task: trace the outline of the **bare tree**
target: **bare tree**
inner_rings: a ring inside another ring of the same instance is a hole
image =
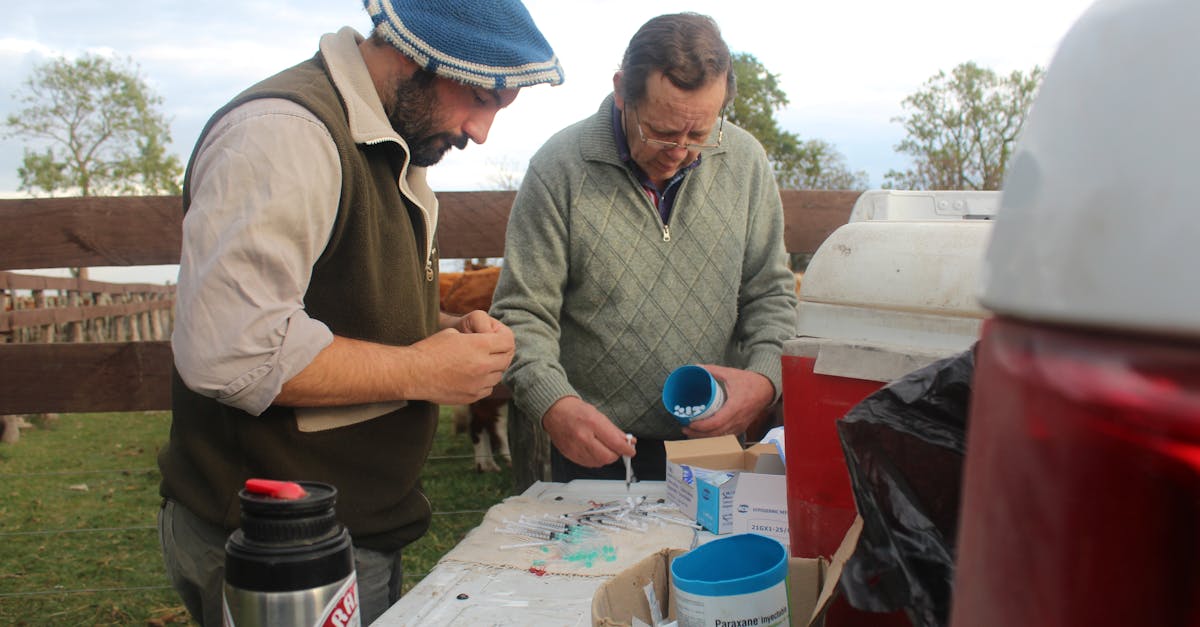
[[[523,169],[518,163],[506,157],[497,162],[489,160],[489,167],[495,168],[489,177],[490,188],[495,190],[516,191],[521,185],[523,178]]]

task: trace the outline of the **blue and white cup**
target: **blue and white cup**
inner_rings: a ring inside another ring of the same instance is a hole
[[[679,627],[719,625],[788,625],[790,621],[787,587],[788,558],[787,549],[775,539],[751,533],[719,537],[675,558],[670,565],[672,599],[676,604]]]
[[[723,387],[706,369],[697,365],[683,365],[671,372],[663,385],[662,400],[665,407],[682,425],[686,426],[693,422],[710,417],[723,405],[725,394]]]

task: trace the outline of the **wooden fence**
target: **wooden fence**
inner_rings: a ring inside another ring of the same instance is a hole
[[[34,276],[10,271],[43,268],[158,265],[179,263],[182,212],[178,196],[0,200],[0,289],[6,309],[0,316],[0,414],[154,410],[170,408],[171,352],[168,339],[174,298],[173,286],[116,284],[77,279]],[[439,245],[442,259],[502,257],[508,214],[515,192],[440,192]],[[785,240],[789,253],[810,254],[837,227],[845,223],[859,193],[846,191],[786,191],[782,193],[785,215]]]
[[[0,336],[13,343],[96,342],[115,342],[169,339],[174,301],[174,287],[168,285],[107,283],[77,278],[63,278],[29,275],[0,271],[0,296],[5,314],[0,320]]]

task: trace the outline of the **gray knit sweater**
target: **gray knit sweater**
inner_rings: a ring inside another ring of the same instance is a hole
[[[504,378],[519,412],[537,422],[557,399],[574,394],[594,405],[620,428],[641,437],[675,439],[681,437],[680,427],[661,405],[661,387],[672,368],[689,363],[716,363],[763,373],[781,391],[781,342],[794,334],[794,277],[786,265],[781,202],[764,149],[749,133],[726,122],[723,147],[704,153],[699,167],[687,173],[666,226],[628,167],[619,159],[613,133],[610,94],[596,114],[553,135],[533,157],[515,201],[508,225],[504,262],[491,313],[514,330],[517,355]]]

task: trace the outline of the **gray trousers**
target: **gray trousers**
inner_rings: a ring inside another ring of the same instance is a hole
[[[167,573],[172,584],[195,621],[206,627],[222,625],[222,602],[226,533],[221,527],[202,520],[185,507],[170,499],[164,499],[158,518],[158,531]],[[385,553],[355,546],[354,555],[362,625],[369,625],[399,599],[402,580],[401,552]]]

